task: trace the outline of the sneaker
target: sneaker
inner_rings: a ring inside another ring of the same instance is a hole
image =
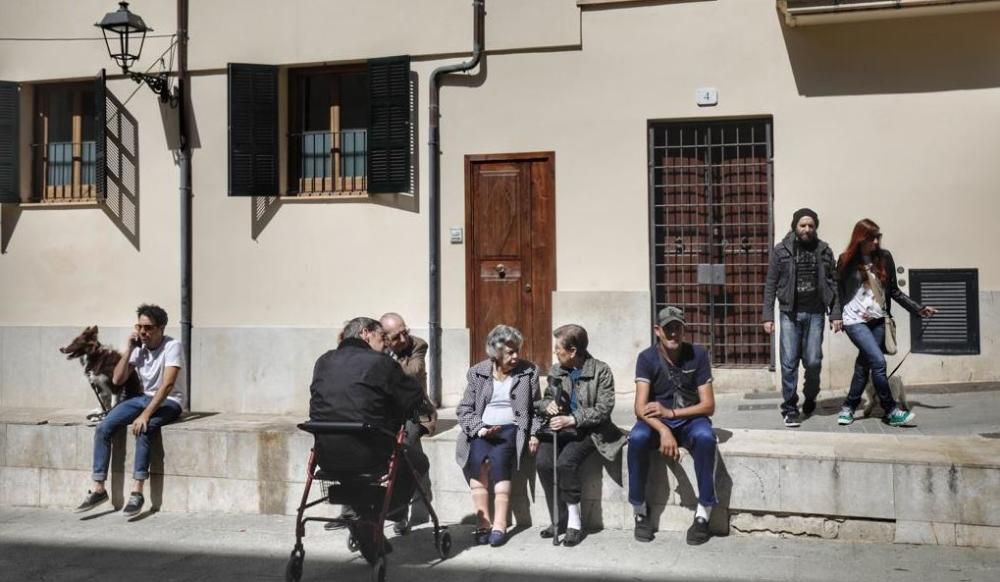
[[[815,411],[816,407],[816,400],[806,399],[803,404],[802,409],[803,416],[808,417],[812,415]]]
[[[634,537],[637,541],[644,542],[649,542],[653,540],[654,529],[648,517],[640,514],[635,514],[635,520]]]
[[[799,415],[797,411],[790,411],[784,415],[784,424],[786,428],[796,428],[801,426]]]
[[[498,547],[503,545],[507,540],[507,536],[506,532],[498,530],[492,530],[489,535],[488,542],[491,547]]]
[[[75,510],[77,512],[87,511],[108,500],[109,498],[107,491],[98,492],[88,491],[87,494],[82,502]]]
[[[846,407],[842,407],[837,420],[838,424],[844,426],[852,424],[855,420],[854,416],[854,412],[851,408],[844,406]]]
[[[550,524],[547,528],[542,529],[539,533],[540,537],[544,539],[552,539],[556,534],[557,529],[559,534],[566,534],[566,529],[565,525],[561,525],[557,528],[553,525]]]
[[[128,501],[123,510],[123,514],[127,516],[135,516],[140,512],[144,504],[144,497],[142,493],[137,492],[133,492],[130,496]]]
[[[566,533],[562,542],[562,545],[569,547],[577,546],[582,540],[584,536],[582,531],[574,528],[570,528],[566,530]]]
[[[915,417],[915,413],[898,408],[892,411],[886,418],[890,426],[898,427],[903,426],[911,422]]]
[[[687,541],[688,545],[699,545],[707,542],[711,535],[709,531],[708,521],[702,517],[695,517],[694,522],[687,531]]]

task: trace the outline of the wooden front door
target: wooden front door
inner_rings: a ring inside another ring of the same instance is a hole
[[[555,286],[555,237],[554,152],[526,154],[473,155],[465,157],[466,195],[467,268],[467,324],[470,330],[470,363],[485,359],[485,337],[494,326],[502,323],[518,328],[524,336],[521,358],[535,363],[544,374],[552,360],[550,335],[552,329],[551,296]]]

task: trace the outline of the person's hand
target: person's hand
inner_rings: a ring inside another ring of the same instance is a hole
[[[774,329],[774,322],[772,321],[765,321],[767,322],[763,322],[763,328],[765,332],[769,335],[773,333]]]
[[[674,461],[678,461],[680,457],[677,441],[669,430],[665,430],[660,433],[660,442],[659,451],[663,457]]]
[[[486,439],[490,439],[495,437],[500,433],[501,427],[499,426],[494,426],[492,427],[484,427],[479,430],[478,434],[480,438]]]
[[[655,402],[650,402],[645,405],[643,411],[643,416],[646,418],[673,418],[673,413],[670,411],[660,403],[653,401]]]
[[[545,411],[547,415],[552,416],[559,414],[559,407],[555,400],[549,402],[547,406],[545,407]]]
[[[924,318],[932,317],[932,316],[937,314],[939,311],[938,309],[932,306],[924,306],[919,312],[920,316]]]
[[[129,353],[137,346],[141,345],[141,340],[139,334],[137,330],[133,330],[131,334],[128,337],[126,341],[125,351]]]
[[[140,416],[136,418],[130,426],[130,430],[133,435],[137,436],[147,431],[149,419],[148,415],[144,411]]]
[[[549,422],[549,428],[554,431],[559,431],[565,428],[575,426],[576,422],[575,418],[572,416],[555,416]]]
[[[836,333],[843,331],[843,324],[842,320],[832,320],[830,323],[832,331]]]
[[[540,444],[539,439],[535,436],[531,436],[528,445],[529,451],[531,455],[535,455],[537,452]]]

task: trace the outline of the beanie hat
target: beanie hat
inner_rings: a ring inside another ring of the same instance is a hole
[[[811,217],[815,223],[815,227],[818,231],[819,225],[819,221],[817,213],[809,208],[801,208],[794,212],[791,227],[793,231],[800,220],[804,217]]]

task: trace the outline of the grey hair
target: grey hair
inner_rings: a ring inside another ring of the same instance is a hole
[[[361,337],[362,332],[372,332],[381,328],[379,321],[366,317],[356,317],[346,323],[341,334],[341,339],[357,338]]]
[[[503,347],[510,347],[520,351],[523,344],[523,336],[519,330],[513,327],[502,324],[495,327],[488,333],[485,344],[486,352],[489,358],[495,361],[499,359],[499,349]]]

